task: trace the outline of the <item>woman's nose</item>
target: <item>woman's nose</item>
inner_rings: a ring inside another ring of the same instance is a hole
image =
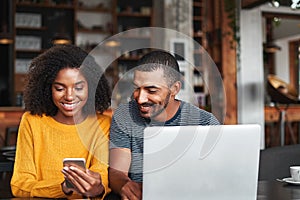
[[[71,89],[67,89],[65,97],[66,100],[70,101],[74,99],[75,93],[73,90],[74,89],[69,88]]]

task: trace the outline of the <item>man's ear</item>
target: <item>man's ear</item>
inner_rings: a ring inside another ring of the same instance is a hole
[[[172,95],[174,95],[174,96],[178,94],[181,89],[181,85],[182,85],[180,81],[177,81],[172,85],[171,90]]]

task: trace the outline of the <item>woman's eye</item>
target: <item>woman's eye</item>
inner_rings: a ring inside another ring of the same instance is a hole
[[[57,92],[58,91],[59,92],[65,90],[62,88],[55,88]]]

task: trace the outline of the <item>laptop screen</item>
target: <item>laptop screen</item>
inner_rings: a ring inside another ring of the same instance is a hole
[[[143,181],[143,199],[232,199],[256,199],[260,143],[260,125],[222,125],[218,126],[184,126],[162,127],[149,127],[144,130],[144,158]]]

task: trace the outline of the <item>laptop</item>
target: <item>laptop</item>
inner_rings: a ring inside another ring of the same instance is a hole
[[[257,188],[261,131],[259,125],[253,124],[247,125],[230,125],[208,126],[179,126],[157,127],[147,127],[144,131],[144,139],[143,200],[164,200],[170,199],[174,200],[191,199],[227,200],[256,200]]]

